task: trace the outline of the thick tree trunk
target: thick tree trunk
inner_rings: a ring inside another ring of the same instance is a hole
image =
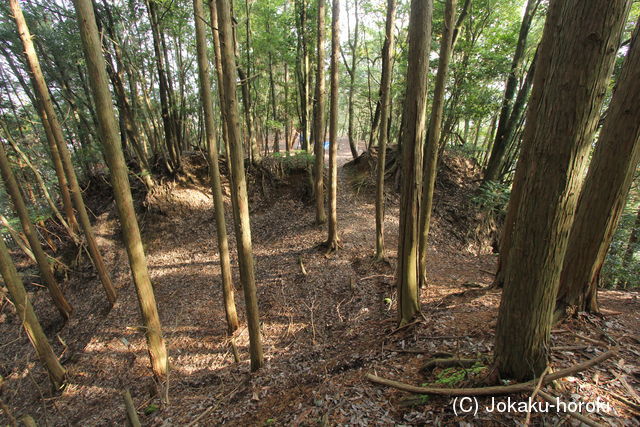
[[[316,224],[323,224],[327,221],[324,202],[324,126],[325,122],[324,113],[325,85],[324,69],[325,55],[325,0],[318,0],[317,31],[317,60],[316,79],[315,96],[313,141],[315,158],[314,163],[314,189],[316,213]]]
[[[453,46],[453,33],[455,22],[456,0],[447,0],[445,7],[443,35],[441,39],[440,54],[432,104],[429,125],[424,153],[423,177],[419,224],[420,239],[419,244],[419,287],[426,285],[426,264],[428,244],[428,238],[433,201],[433,196],[437,172],[439,144],[444,106],[444,98],[449,64]]]
[[[207,53],[207,48],[202,0],[193,0],[199,80],[200,84],[200,96],[204,114],[205,131],[209,156],[209,172],[212,188],[221,271],[222,286],[225,311],[229,333],[233,333],[238,327],[238,322],[235,303],[225,218],[224,213],[224,201],[221,186],[216,139],[212,97],[209,73],[209,63]]]
[[[563,266],[556,306],[556,318],[563,317],[569,308],[572,312],[590,311],[598,311],[596,298],[597,280],[625,204],[626,200],[640,156],[640,77],[640,41],[638,34],[640,27],[636,27],[626,60],[620,75],[598,140],[578,203]]]
[[[0,142],[0,170],[5,187],[13,203],[16,212],[20,220],[24,233],[29,241],[29,245],[37,263],[41,278],[49,291],[56,307],[65,320],[69,318],[73,310],[71,306],[66,299],[54,276],[46,255],[38,239],[38,236],[29,216],[29,213],[21,193],[19,185],[11,169],[3,144]]]
[[[114,305],[116,298],[116,292],[97,245],[88,214],[85,207],[81,189],[78,183],[71,157],[56,114],[42,73],[29,30],[17,0],[11,0],[11,8],[15,18],[21,40],[24,47],[24,54],[31,73],[35,91],[42,106],[42,121],[48,123],[60,157],[65,176],[70,187],[70,194],[74,205],[78,213],[80,224],[84,233],[91,258],[104,288],[110,305]]]
[[[384,187],[386,167],[386,150],[389,134],[388,129],[388,125],[390,114],[390,100],[392,65],[392,58],[395,48],[395,30],[396,0],[387,0],[385,32],[385,39],[382,51],[382,68],[380,92],[380,112],[382,123],[378,141],[378,155],[376,189],[376,248],[375,259],[380,260],[384,259],[384,216],[385,212]]]
[[[333,0],[332,17],[331,49],[330,72],[330,106],[329,129],[329,139],[330,143],[329,152],[329,195],[328,199],[329,211],[328,232],[327,247],[328,251],[333,251],[338,249],[339,240],[337,226],[337,173],[338,119],[339,107],[338,103],[339,75],[340,35],[340,0]]]
[[[533,19],[534,13],[541,0],[528,0],[523,18],[521,24],[516,48],[507,80],[501,108],[495,140],[493,146],[492,151],[484,177],[483,183],[490,181],[495,181],[498,177],[508,142],[505,137],[507,128],[515,124],[509,122],[511,114],[513,99],[516,94],[518,83],[518,75],[525,57],[525,48],[529,32]]]
[[[397,277],[398,311],[398,320],[401,325],[410,322],[420,310],[418,262],[420,197],[422,180],[422,158],[427,98],[427,81],[431,40],[432,0],[412,0],[409,24],[409,42],[406,95],[404,105],[404,126],[402,132],[402,169]]]
[[[259,317],[251,236],[249,211],[246,182],[236,94],[236,61],[234,55],[231,12],[229,0],[216,0],[221,44],[221,57],[225,98],[224,108],[228,132],[231,166],[231,190],[235,213],[235,230],[238,252],[238,260],[240,268],[240,277],[244,291],[250,342],[251,370],[255,371],[263,367],[263,352],[260,333]]]
[[[22,324],[27,334],[39,357],[45,366],[48,372],[52,383],[55,389],[59,389],[64,384],[65,380],[66,372],[52,348],[45,334],[35,313],[23,284],[10,257],[8,250],[3,239],[0,238],[0,272],[9,291],[10,297]]]
[[[538,59],[522,149],[516,172],[514,191],[517,203],[510,203],[510,210],[515,211],[511,241],[505,272],[505,283],[496,329],[495,363],[502,376],[520,380],[540,375],[548,364],[550,332],[562,265],[575,210],[583,166],[595,131],[606,85],[610,76],[622,28],[631,3],[626,0],[594,0],[587,4],[580,0],[551,0]]]
[[[75,8],[88,70],[90,84],[99,124],[104,153],[109,169],[116,205],[122,228],[122,233],[137,293],[154,374],[162,382],[168,374],[169,363],[152,285],[150,280],[140,232],[134,208],[128,177],[128,172],[119,142],[117,126],[111,95],[108,85],[105,61],[101,51],[101,46],[91,0],[74,0]]]

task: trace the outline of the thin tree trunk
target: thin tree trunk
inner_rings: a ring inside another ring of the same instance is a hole
[[[513,99],[516,94],[518,82],[518,78],[517,74],[522,66],[525,56],[525,51],[527,39],[534,15],[540,0],[528,0],[525,11],[521,24],[516,49],[512,60],[511,67],[507,80],[500,113],[495,141],[494,140],[492,151],[484,177],[483,184],[497,179],[503,161],[504,155],[507,150],[507,141],[505,137],[508,126],[514,126],[515,124],[509,122],[512,108]]]
[[[314,153],[315,157],[314,164],[314,189],[316,213],[316,224],[323,224],[327,221],[324,202],[324,109],[325,87],[324,67],[325,47],[325,0],[318,0],[317,31],[317,66],[316,73],[314,131]]]
[[[233,333],[238,327],[238,321],[235,303],[225,218],[224,213],[224,202],[221,187],[215,131],[212,95],[209,74],[209,63],[207,55],[207,48],[202,0],[193,0],[199,80],[200,84],[200,97],[204,112],[204,121],[210,167],[209,172],[213,195],[216,227],[220,260],[222,285],[225,311],[229,333]]]
[[[168,374],[169,364],[153,290],[148,272],[147,265],[128,180],[128,172],[119,142],[117,127],[111,95],[109,91],[105,61],[101,51],[101,46],[91,0],[74,0],[74,3],[89,75],[89,81],[95,104],[105,156],[109,168],[116,205],[122,228],[122,232],[142,315],[153,371],[159,380],[163,381]]]
[[[236,93],[236,63],[233,46],[233,42],[231,10],[229,0],[216,0],[221,44],[221,57],[225,97],[225,105],[229,142],[231,165],[231,189],[235,215],[235,230],[238,252],[238,260],[240,268],[240,277],[244,291],[250,343],[251,368],[254,372],[263,366],[263,353],[260,332],[254,264],[252,248],[249,211],[242,145],[241,141]]]
[[[627,197],[640,156],[640,109],[636,107],[640,104],[640,21],[638,21],[623,68],[621,72],[597,143],[579,200],[564,260],[556,306],[556,318],[560,318],[567,314],[568,309],[577,312],[598,310],[596,295],[597,291],[597,280],[625,204]],[[636,225],[640,224],[640,213]]]
[[[397,290],[398,298],[398,320],[400,325],[410,322],[420,310],[419,291],[419,277],[418,266],[420,197],[422,180],[422,158],[427,98],[427,81],[431,40],[432,0],[412,0],[409,25],[409,45],[404,112],[404,127],[402,131],[402,170],[399,235],[398,244]]]
[[[59,389],[64,384],[65,380],[66,372],[52,348],[47,338],[35,313],[23,284],[10,257],[8,250],[3,239],[0,238],[0,272],[9,291],[10,296],[22,324],[36,352],[48,371],[50,379],[55,389]]]
[[[496,330],[495,365],[502,376],[520,380],[540,375],[548,364],[550,332],[563,260],[577,202],[584,164],[596,127],[606,85],[610,77],[621,33],[630,5],[628,0],[595,0],[587,4],[580,0],[553,0],[550,4],[540,49],[521,154],[518,162],[510,206],[514,220],[505,273],[505,286],[500,306]]]
[[[351,65],[348,69],[350,79],[349,84],[348,107],[348,136],[351,153],[354,159],[358,157],[357,142],[354,127],[354,98],[355,84],[356,68],[358,61],[358,51],[357,53],[359,38],[359,21],[358,0],[354,0],[354,13],[355,21],[353,42],[349,41],[351,52]],[[347,18],[349,23],[349,10],[347,10]],[[350,39],[350,33],[347,38]]]
[[[11,169],[3,144],[0,142],[0,170],[7,193],[10,197],[13,203],[14,207],[37,263],[41,278],[48,289],[54,302],[54,303],[65,320],[69,318],[73,310],[71,306],[66,299],[54,276],[46,255],[39,241],[38,236],[30,218],[28,210],[23,198],[19,185]]]
[[[437,172],[439,144],[444,106],[444,98],[449,64],[453,46],[453,33],[455,21],[456,0],[447,0],[445,7],[444,28],[440,48],[440,54],[432,104],[426,143],[424,150],[424,159],[421,204],[419,223],[420,240],[419,245],[419,286],[423,287],[426,283],[426,265],[428,245],[428,238],[433,202],[433,196]]]
[[[380,260],[384,259],[384,216],[385,212],[384,187],[386,167],[386,150],[388,139],[388,123],[390,115],[390,100],[392,65],[392,58],[395,48],[395,30],[396,0],[387,0],[385,32],[385,39],[382,51],[382,68],[380,88],[380,112],[379,114],[382,118],[381,132],[379,132],[378,149],[377,177],[376,186],[376,250],[375,259]]]
[[[334,251],[338,249],[339,241],[337,226],[337,179],[338,113],[339,66],[340,44],[340,0],[333,0],[332,17],[331,51],[330,72],[330,106],[329,129],[329,139],[330,143],[329,152],[329,193],[328,197],[329,213],[328,228],[327,251]]]
[[[27,25],[17,0],[10,0],[11,7],[25,51],[25,57],[33,77],[35,91],[42,104],[45,115],[41,121],[48,122],[55,141],[56,145],[70,189],[71,197],[79,216],[80,224],[84,233],[91,258],[104,288],[108,301],[111,306],[116,302],[116,292],[99,250],[82,196],[82,192],[78,183],[71,157],[69,152],[45,82]]]

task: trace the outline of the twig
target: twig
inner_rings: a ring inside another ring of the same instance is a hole
[[[368,280],[380,277],[385,278],[391,278],[395,277],[393,275],[377,274],[375,275],[373,275],[358,279],[359,282],[362,281]]]
[[[379,377],[372,374],[366,374],[366,378],[375,383],[392,387],[409,392],[421,394],[427,394],[451,396],[477,396],[500,395],[516,393],[529,391],[535,387],[537,379],[523,383],[517,383],[512,385],[474,388],[450,388],[428,387],[421,387]],[[561,378],[583,371],[616,355],[618,350],[614,349],[584,362],[548,375],[542,379],[542,386]]]
[[[422,322],[422,321],[423,320],[419,319],[401,326],[395,329],[388,334],[387,335],[386,337],[388,337],[394,334],[399,331],[407,328]]]
[[[609,347],[609,344],[603,341],[598,340],[585,336],[582,335],[575,332],[573,332],[574,335],[588,342],[590,342],[594,344],[606,347]]]
[[[553,351],[566,351],[581,350],[591,347],[587,345],[576,345],[574,346],[559,346],[551,347],[552,352]]]
[[[636,391],[632,388],[626,380],[624,376],[612,370],[610,370],[610,371],[629,393],[633,399],[636,403],[640,403],[640,397]]]
[[[298,262],[300,267],[301,272],[305,277],[307,274],[307,272],[303,263],[302,256],[299,256],[298,258]]]
[[[538,382],[531,395],[529,401],[533,401],[540,390],[543,381],[545,376],[549,370],[549,366],[547,364],[547,366],[541,375]],[[527,411],[527,415],[525,419],[524,424],[526,426],[528,426],[530,421],[531,413],[530,411]]]
[[[130,393],[128,389],[125,389],[122,393],[123,399],[125,404],[127,419],[130,427],[141,427],[141,424],[139,420],[133,400]]]
[[[605,390],[607,393],[617,400],[638,411],[640,411],[640,405],[639,405],[616,393],[609,391],[610,390]]]
[[[603,427],[605,426],[592,420],[591,419],[576,412],[565,410],[567,414],[576,419],[587,425],[594,427]],[[557,403],[554,397],[541,390],[538,393],[538,395],[548,402],[554,405]]]

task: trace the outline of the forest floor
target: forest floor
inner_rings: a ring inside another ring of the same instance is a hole
[[[249,373],[248,332],[242,326],[235,338],[242,361],[235,365],[226,332],[211,197],[197,154],[187,163],[195,165],[183,180],[161,183],[148,197],[140,217],[148,261],[171,362],[169,406],[161,405],[151,373],[134,289],[128,270],[127,258],[119,238],[114,204],[101,199],[92,200],[99,242],[120,294],[115,306],[109,311],[100,285],[87,261],[74,268],[63,288],[76,310],[71,320],[63,326],[44,292],[33,292],[34,305],[68,372],[68,385],[62,392],[50,393],[47,378],[19,325],[12,306],[4,300],[0,308],[0,373],[5,380],[0,397],[16,415],[30,414],[42,425],[125,425],[125,412],[120,391],[130,389],[144,425],[432,425],[476,422],[493,426],[525,421],[526,413],[501,413],[482,411],[492,398],[482,398],[478,415],[455,415],[450,397],[423,397],[411,400],[409,394],[366,381],[366,372],[416,385],[435,382],[452,384],[441,369],[425,374],[421,368],[434,353],[443,351],[490,362],[500,291],[490,288],[497,260],[487,243],[470,242],[464,229],[475,223],[465,210],[476,184],[469,176],[475,167],[470,161],[450,156],[445,161],[445,178],[439,180],[428,265],[428,286],[420,292],[424,317],[413,326],[396,331],[394,281],[398,220],[397,195],[388,199],[385,234],[388,263],[373,263],[375,220],[373,192],[367,187],[354,190],[343,167],[339,169],[338,218],[342,249],[328,257],[316,246],[326,239],[326,227],[314,226],[314,206],[280,188],[253,180],[251,221],[266,366],[257,373]],[[554,392],[565,400],[600,401],[610,404],[609,411],[590,416],[603,424],[637,425],[640,412],[616,400],[611,392],[633,401],[640,386],[639,324],[640,301],[638,292],[602,291],[600,297],[605,316],[584,315],[557,326],[552,336],[554,369],[570,366],[605,351],[604,344],[620,344],[620,354],[601,365],[559,382]],[[534,424],[563,423],[567,415],[553,413],[532,415]],[[236,301],[242,324],[244,317],[243,294],[236,279]],[[227,229],[234,249],[230,206],[227,199]],[[339,163],[349,160],[348,145],[343,142]],[[528,395],[511,396],[521,402]],[[237,261],[231,258],[237,279]],[[300,258],[307,274],[301,273]],[[8,421],[0,414],[0,425]]]

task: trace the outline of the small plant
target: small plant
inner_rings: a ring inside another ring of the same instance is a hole
[[[159,407],[155,404],[151,404],[147,406],[144,411],[145,415],[150,415],[154,413],[159,410]]]
[[[436,375],[436,379],[435,383],[444,385],[448,386],[452,386],[457,384],[464,380],[470,375],[476,375],[480,373],[487,368],[481,362],[476,362],[471,368],[453,367],[444,369]]]

